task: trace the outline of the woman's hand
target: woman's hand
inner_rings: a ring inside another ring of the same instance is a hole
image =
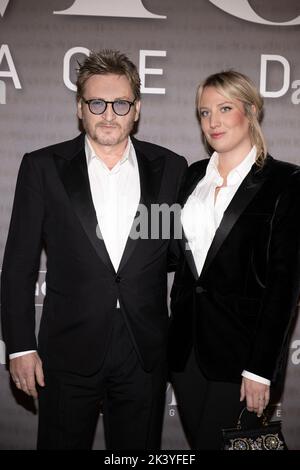
[[[270,386],[247,378],[243,377],[241,386],[240,395],[240,401],[246,400],[247,407],[248,411],[256,413],[259,418],[262,415],[263,411],[267,406],[269,402],[270,396]]]

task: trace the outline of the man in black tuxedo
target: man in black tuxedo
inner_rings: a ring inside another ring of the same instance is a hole
[[[38,449],[91,449],[101,401],[103,405],[106,446],[111,449],[158,449],[160,444],[166,380],[166,332],[168,323],[167,300],[167,266],[171,240],[161,235],[151,238],[151,218],[147,216],[142,230],[139,213],[150,215],[152,204],[174,204],[187,163],[183,158],[164,148],[128,137],[140,114],[140,80],[135,66],[124,54],[108,50],[91,54],[80,67],[77,82],[77,113],[86,132],[72,140],[41,149],[24,156],[19,172],[11,222],[3,264],[2,283],[2,316],[4,337],[10,357],[11,376],[19,389],[39,399]],[[42,247],[47,252],[47,288],[37,345],[35,334],[34,294]],[[14,292],[14,285],[18,285],[18,297]]]

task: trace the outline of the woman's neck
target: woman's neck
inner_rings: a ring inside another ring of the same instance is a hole
[[[220,175],[223,179],[227,179],[228,174],[242,162],[247,156],[251,150],[252,147],[250,147],[239,153],[238,154],[229,152],[224,154],[218,154],[218,170]]]

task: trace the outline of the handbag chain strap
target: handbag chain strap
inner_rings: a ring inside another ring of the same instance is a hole
[[[242,429],[242,416],[244,412],[247,408],[248,407],[244,407],[241,411],[238,420],[236,428],[240,430]],[[262,419],[262,424],[264,427],[269,425],[269,421],[266,415],[263,410]]]

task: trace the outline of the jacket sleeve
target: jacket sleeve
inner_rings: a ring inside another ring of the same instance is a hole
[[[37,169],[38,159],[25,154],[20,167],[17,182],[10,225],[3,263],[1,281],[1,312],[3,336],[7,349],[7,354],[36,349],[35,324],[35,285],[38,274],[42,244],[42,229],[44,213],[44,201],[42,189],[41,177]]]
[[[281,368],[284,355],[287,351],[293,319],[295,318],[296,308],[300,292],[300,171],[296,171],[290,178],[286,187],[278,199],[271,223],[271,234],[270,238],[267,268],[267,279],[264,296],[251,356],[245,368],[256,374],[275,381]]]

